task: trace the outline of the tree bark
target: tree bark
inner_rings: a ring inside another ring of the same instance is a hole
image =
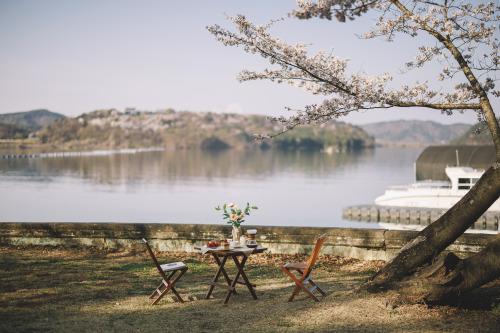
[[[457,62],[472,88],[478,96],[482,112],[488,125],[496,151],[496,163],[487,170],[473,188],[456,204],[446,212],[443,216],[419,233],[417,237],[404,246],[391,260],[364,285],[359,289],[364,290],[394,289],[415,295],[425,301],[438,302],[445,300],[448,296],[456,296],[475,288],[490,280],[500,276],[500,242],[498,238],[481,253],[463,261],[451,254],[438,261],[418,274],[413,275],[420,268],[433,262],[436,257],[478,220],[481,215],[500,197],[500,127],[486,92],[469,67],[463,56],[450,39],[444,36],[426,24],[422,24],[421,28],[433,36],[449,50]],[[413,14],[397,0],[390,0],[395,6],[408,15]],[[402,281],[407,276],[412,276],[408,281]]]
[[[466,259],[460,259],[451,253],[442,256],[431,265],[424,268],[417,272],[412,276],[400,281],[392,282],[382,285],[372,282],[366,283],[361,289],[373,292],[388,289],[390,289],[397,292],[399,296],[391,301],[394,303],[405,302],[409,301],[413,302],[430,303],[448,303],[465,293],[485,284],[499,277],[500,275],[500,235],[480,252]]]
[[[488,169],[472,189],[456,204],[450,209],[440,218],[423,230],[411,241],[402,248],[381,270],[371,277],[370,282],[381,285],[400,280],[404,277],[413,274],[420,266],[431,263],[436,256],[438,255],[477,221],[480,217],[500,196],[500,168],[496,167],[497,163]]]
[[[424,298],[425,302],[437,302],[449,299],[453,299],[466,292],[470,291],[495,279],[500,276],[500,235],[487,246],[487,247],[477,254],[465,259],[457,261],[455,267],[451,266],[442,266],[441,273],[428,276],[423,275],[422,278],[427,279],[429,288]]]

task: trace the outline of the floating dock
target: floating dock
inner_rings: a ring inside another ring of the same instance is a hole
[[[118,154],[132,154],[144,152],[159,151],[171,150],[171,148],[163,147],[152,147],[148,148],[127,149],[113,150],[95,150],[91,151],[71,152],[54,152],[50,153],[28,154],[12,154],[0,155],[0,159],[6,159],[39,158],[66,157],[95,156],[104,156]]]
[[[435,221],[447,211],[446,209],[441,209],[410,207],[378,206],[379,205],[360,205],[344,207],[342,213],[343,218],[348,220],[379,223],[381,222],[411,225],[416,225],[425,226]],[[470,229],[479,230],[499,231],[499,226],[500,212],[486,212],[474,224]]]

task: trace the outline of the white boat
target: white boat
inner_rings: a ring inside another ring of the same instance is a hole
[[[392,186],[382,195],[375,199],[375,204],[383,206],[410,207],[415,207],[445,209],[449,209],[465,195],[479,179],[484,172],[468,167],[446,167],[445,171],[450,181],[420,181],[409,185],[401,186]],[[492,205],[488,211],[500,211],[500,198]]]

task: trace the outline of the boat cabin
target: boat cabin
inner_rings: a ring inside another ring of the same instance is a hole
[[[470,167],[446,167],[445,171],[451,182],[453,190],[470,190],[479,179],[484,172],[485,171],[479,171]]]

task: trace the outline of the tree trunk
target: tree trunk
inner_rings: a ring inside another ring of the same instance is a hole
[[[424,268],[417,272],[412,276],[401,281],[392,282],[382,285],[373,282],[369,282],[362,286],[362,290],[373,291],[378,291],[388,289],[398,292],[399,296],[397,299],[393,299],[392,302],[405,302],[409,300],[413,302],[434,303],[448,302],[455,299],[461,295],[491,281],[500,276],[500,235],[479,253],[465,259],[460,259],[451,253],[442,256],[431,265]]]
[[[477,221],[480,217],[500,196],[500,168],[497,162],[486,171],[474,187],[456,204],[450,209],[440,218],[419,233],[417,237],[404,246],[380,271],[370,278],[370,285],[376,284],[381,287],[385,284],[390,284],[412,274],[420,267],[429,263]]]

